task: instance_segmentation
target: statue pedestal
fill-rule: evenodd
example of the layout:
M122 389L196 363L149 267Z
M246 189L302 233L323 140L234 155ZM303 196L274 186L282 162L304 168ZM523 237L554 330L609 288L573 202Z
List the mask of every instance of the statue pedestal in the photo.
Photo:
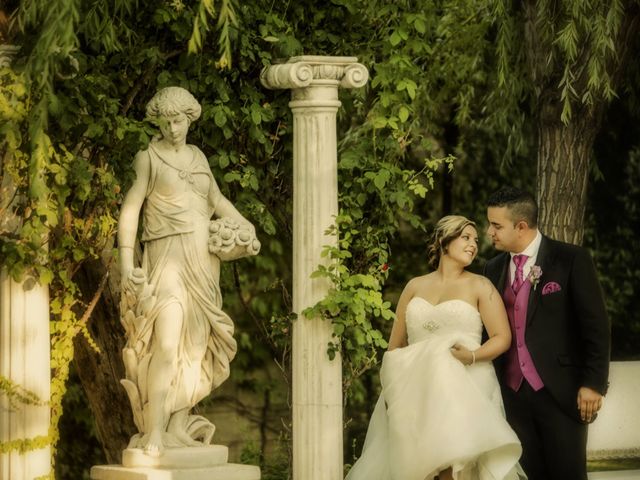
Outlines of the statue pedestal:
M123 451L122 460L122 466L130 468L138 467L155 468L201 468L227 464L228 458L228 447L221 445L209 445L200 447L170 448L166 449L161 456L156 457L145 454L143 450L139 448L128 448Z
M157 468L135 467L131 468L118 465L112 465L94 466L91 470L91 479L94 480L260 480L261 475L259 467L239 464L224 464L211 467L197 468Z
M228 447L220 445L211 445L200 447L170 448L165 450L161 456L155 457L147 455L140 449L135 448L123 450L123 465L104 465L91 467L91 480L259 480L261 476L259 467L255 466L227 463L228 457Z

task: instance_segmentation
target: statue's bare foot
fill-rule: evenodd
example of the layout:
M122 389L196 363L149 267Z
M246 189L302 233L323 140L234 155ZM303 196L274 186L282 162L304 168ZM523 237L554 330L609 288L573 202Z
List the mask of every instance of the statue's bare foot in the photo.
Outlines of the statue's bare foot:
M152 430L150 434L146 445L144 449L145 454L154 457L158 457L162 455L164 449L162 442L162 432L159 430Z

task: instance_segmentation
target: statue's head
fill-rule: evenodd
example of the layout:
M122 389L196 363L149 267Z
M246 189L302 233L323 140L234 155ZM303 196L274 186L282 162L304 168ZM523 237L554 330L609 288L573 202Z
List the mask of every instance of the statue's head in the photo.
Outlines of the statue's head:
M149 102L146 107L146 116L156 124L162 118L172 117L183 113L191 123L199 118L201 113L201 106L191 93L184 88L172 86L164 88L158 91Z

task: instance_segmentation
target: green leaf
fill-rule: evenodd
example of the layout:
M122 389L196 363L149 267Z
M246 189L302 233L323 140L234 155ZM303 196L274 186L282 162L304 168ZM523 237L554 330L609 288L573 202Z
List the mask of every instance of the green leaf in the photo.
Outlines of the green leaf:
M218 155L218 164L221 169L225 169L230 163L229 157L226 152L223 152Z
M405 106L401 106L399 110L398 116L401 122L403 122L403 123L407 121L409 116L409 111Z
M407 92L412 100L415 99L417 87L416 83L411 80L407 80L406 87Z
M227 118L225 114L222 110L223 109L217 109L215 114L214 115L214 122L216 126L221 128L222 127L226 124L227 120Z
M250 114L252 120L254 124L259 125L261 125L260 124L262 120L261 113L258 106L252 104Z
M394 31L390 37L389 40L390 44L395 47L396 46L402 41L402 38L398 31Z
M387 119L384 117L380 117L382 116L374 118L373 123L374 128L379 128L377 129L384 128L387 124Z
M52 281L54 277L54 275L52 271L48 269L43 269L40 271L40 275L39 280L42 285L49 285Z
M93 122L91 123L90 123L86 131L85 132L85 136L89 137L90 138L96 138L102 136L104 132L104 128L99 123Z
M383 169L378 172L374 179L374 183L378 190L383 190L389 179L391 174L388 170Z

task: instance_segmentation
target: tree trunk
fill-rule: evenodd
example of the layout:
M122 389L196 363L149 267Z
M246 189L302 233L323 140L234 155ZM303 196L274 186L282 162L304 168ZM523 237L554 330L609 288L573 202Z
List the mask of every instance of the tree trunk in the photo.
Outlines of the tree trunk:
M550 23L558 19L537 1L524 2L526 57L529 73L535 86L538 117L537 197L540 208L539 224L542 231L553 238L575 244L581 244L583 239L585 210L590 167L595 137L601 126L604 112L609 102L602 95L596 94L592 104L574 101L572 118L565 124L561 122L562 100L558 84L563 75L564 61L553 44L553 39L542 33ZM611 79L610 87L617 88L629 59L640 25L640 6L635 2L624 2L624 14L620 27L615 37L609 39L614 47L615 54L606 62L606 69ZM577 68L572 71L575 76L573 86L579 99L589 90L589 68ZM581 37L577 56L579 65L587 65L589 60L600 53L590 50L590 43ZM554 27L559 31L561 24Z
M133 419L129 401L120 381L125 375L121 353L126 340L119 318L119 304L118 271L109 278L98 303L92 313L87 327L101 352L96 352L81 334L74 339L76 369L86 394L95 419L98 438L103 447L108 464L121 464L121 453L128 443L130 437L137 432ZM77 282L82 287L85 298L91 300L106 271L105 265L97 261L85 264L77 276ZM118 269L113 266L112 271Z
M583 117L565 125L557 120L552 122L542 114L538 124L537 197L539 205L539 226L541 231L552 238L574 244L581 244L584 230L584 220L590 164L594 139L600 123L596 118Z

